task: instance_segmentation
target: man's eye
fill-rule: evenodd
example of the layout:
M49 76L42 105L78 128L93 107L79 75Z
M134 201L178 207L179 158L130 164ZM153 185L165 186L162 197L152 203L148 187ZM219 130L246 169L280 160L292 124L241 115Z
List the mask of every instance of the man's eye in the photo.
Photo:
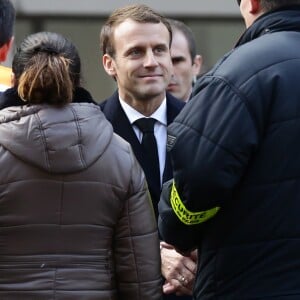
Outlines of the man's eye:
M174 64L178 64L185 61L185 59L180 57L175 57L177 58L172 58L172 63Z
M163 47L159 47L155 48L155 50L156 53L161 53L166 51L167 50Z
M141 51L138 49L134 49L130 51L130 55L135 56L140 55Z

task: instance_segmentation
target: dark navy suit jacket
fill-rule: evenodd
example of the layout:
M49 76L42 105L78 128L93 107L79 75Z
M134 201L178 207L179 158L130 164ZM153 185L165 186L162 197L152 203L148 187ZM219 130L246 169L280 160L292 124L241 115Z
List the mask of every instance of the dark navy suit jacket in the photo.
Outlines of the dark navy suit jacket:
M136 157L144 171L148 183L149 189L152 199L154 209L157 217L157 208L158 202L160 197L161 187L156 185L150 173L150 166L152 162L148 161L145 157L142 147L125 113L120 104L119 99L118 90L112 96L100 104L100 106L107 119L110 121L114 129L114 132L123 137L126 141L130 143L132 147ZM167 124L169 125L174 119L183 107L185 102L179 100L175 98L171 95L167 93L166 99L167 103ZM163 182L167 181L173 177L171 166L168 153L167 152L165 167L163 175Z

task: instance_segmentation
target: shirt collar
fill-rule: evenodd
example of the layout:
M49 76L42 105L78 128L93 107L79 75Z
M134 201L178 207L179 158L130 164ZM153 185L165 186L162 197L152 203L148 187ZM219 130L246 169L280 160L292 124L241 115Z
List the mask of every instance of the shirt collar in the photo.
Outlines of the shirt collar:
M124 100L123 101L119 95L119 100L121 106L125 112L131 124L132 124L137 120L141 118L146 117L131 106L127 104ZM148 117L150 117L155 119L162 124L167 126L167 112L166 97L165 97L161 104L154 113Z

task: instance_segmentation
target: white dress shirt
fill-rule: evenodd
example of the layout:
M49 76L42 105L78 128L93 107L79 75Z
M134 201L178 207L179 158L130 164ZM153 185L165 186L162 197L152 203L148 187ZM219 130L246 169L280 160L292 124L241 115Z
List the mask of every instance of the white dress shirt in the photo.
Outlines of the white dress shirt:
M166 155L167 131L167 114L166 97L157 109L151 116L147 116L153 118L157 121L154 126L154 134L157 142L160 170L160 179L162 184L162 179L165 165ZM138 139L141 144L143 134L136 125L132 124L137 120L141 118L148 118L142 114L129 105L123 100L119 97L120 104L128 118Z

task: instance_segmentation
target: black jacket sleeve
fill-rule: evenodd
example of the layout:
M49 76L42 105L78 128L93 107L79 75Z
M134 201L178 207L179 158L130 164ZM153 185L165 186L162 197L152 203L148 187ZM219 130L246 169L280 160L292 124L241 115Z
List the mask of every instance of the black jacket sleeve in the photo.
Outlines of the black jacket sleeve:
M254 113L253 115L246 102L236 89L221 78L216 77L212 78L207 77L203 79L199 92L185 107L168 129L168 149L170 153L173 166L174 184L165 187L168 191L169 195L164 191L160 205L160 233L164 239L181 248L193 248L195 241L192 236L201 224L215 217L226 201L230 200L236 189L258 144L259 137Z

